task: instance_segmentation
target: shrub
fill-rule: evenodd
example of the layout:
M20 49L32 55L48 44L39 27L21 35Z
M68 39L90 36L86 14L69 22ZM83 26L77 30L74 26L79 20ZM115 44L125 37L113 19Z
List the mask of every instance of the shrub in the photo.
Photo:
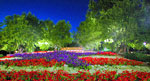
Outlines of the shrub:
M124 54L124 56L125 58L139 61L146 62L150 62L150 56L144 55L146 54L139 53L135 53L129 54L131 53L128 53Z
M0 54L0 57L3 57L3 54Z
M146 48L150 50L150 43L148 44L146 44Z

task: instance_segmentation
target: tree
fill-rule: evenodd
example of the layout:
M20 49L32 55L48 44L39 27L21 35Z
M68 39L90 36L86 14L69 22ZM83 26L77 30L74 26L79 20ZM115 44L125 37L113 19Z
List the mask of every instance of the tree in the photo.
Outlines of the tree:
M59 47L63 47L67 45L67 44L72 42L71 33L69 31L71 27L71 26L68 21L66 24L65 20L61 20L59 21L58 21L56 25L55 24L52 34L53 32L53 37L52 35L53 38L52 39L54 44Z
M40 39L39 43L36 43L36 45L40 47L41 50L48 50L50 48L54 48L58 47L56 48L64 47L71 43L72 41L71 34L69 30L70 30L71 26L68 21L66 24L65 20L63 20L57 21L59 22L55 25L52 21L48 20L44 20L46 21L40 21L41 32L42 36L41 35L42 39Z
M55 38L54 34L53 33L55 25L51 20L46 20L44 21L40 21L41 34L41 38L36 44L36 46L40 47L41 50L48 50L50 48L54 48L53 38Z
M2 47L1 48L1 49L9 51L13 51L17 50L20 52L21 52L25 51L30 52L34 51L35 48L39 47L41 51L42 50L47 50L50 48L54 48L55 46L59 47L63 47L72 42L71 34L69 31L71 27L71 26L68 21L66 24L65 20L57 21L59 22L55 25L51 20L46 20L44 21L40 20L35 16L31 14L31 12L27 13L29 14L23 13L21 14L23 15L17 15L9 16L5 17L5 19L3 23L6 27L3 28L1 32L0 30L1 35L1 37L0 35L2 41L0 41Z
M78 32L77 37L79 41L79 42L81 45L86 47L87 45L89 48L89 44L91 48L92 43L93 44L95 45L96 43L97 49L99 45L100 47L100 42L106 40L104 39L109 38L110 31L109 33L108 29L110 28L109 25L111 22L110 20L105 17L106 13L106 12L110 7L105 8L107 9L101 9L104 7L100 5L104 3L100 1L100 0L96 2L93 0L91 0L89 4L89 10L86 16L86 20L82 22L81 23L79 27L78 28ZM93 49L95 47L93 46L94 47L89 49ZM111 3L110 1L106 1L106 2L110 2Z
M140 22L138 21L143 20L142 16L145 12L144 9L145 7L142 1L136 0L117 0L119 1L109 0L104 1L102 0L90 0L88 13L87 14L86 19L83 23L82 21L78 29L78 37L80 44L86 45L90 43L88 42L96 42L95 40L97 39L97 42L104 41L104 40L109 39L113 39L114 41L112 45L112 47L118 47L123 46L124 50L125 53L126 51L126 49L130 47L140 49L142 49L142 42L146 39L144 38L148 38L148 31L147 34L146 34L145 29L146 26L143 25L143 26L138 23ZM141 34L141 32L145 32L145 33ZM112 4L110 5L105 5L107 4ZM142 7L139 6L142 5ZM145 22L144 20L143 22Z
M3 24L4 23L0 22L0 41L2 41L2 34L1 31L2 33L2 28ZM2 45L0 42L0 47L1 49Z
M113 8L108 11L109 14L108 15L114 22L115 23L119 24L118 27L116 25L116 29L119 29L120 31L116 33L115 37L117 41L115 42L118 44L123 46L124 50L124 52L129 51L126 49L130 47L138 49L142 49L143 45L142 44L145 40L144 35L146 34L141 34L142 30L143 32L144 26L143 27L138 23L141 18L140 18L144 13L144 6L143 2L136 0L132 1L128 0L125 0L121 2L117 2L117 3ZM138 6L141 5L142 3L143 7ZM119 11L121 12L118 12Z
M32 30L32 28L33 26L29 24L29 22L30 21L26 20L26 14L21 14L23 15L18 16L20 15L7 16L5 19L5 20L4 24L7 26L3 29L2 30L2 41L1 41L3 45L2 49L5 50L10 51L19 50L17 51L23 52L24 50L29 52L30 50L30 52L34 50L34 45L36 41L37 43L38 38L38 36L34 31L36 30Z

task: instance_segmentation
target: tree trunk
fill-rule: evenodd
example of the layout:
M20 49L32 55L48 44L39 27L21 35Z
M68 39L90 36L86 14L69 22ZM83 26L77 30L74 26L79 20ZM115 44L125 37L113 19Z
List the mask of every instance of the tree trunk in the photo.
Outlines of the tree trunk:
M129 48L128 46L127 49L127 53L130 53Z
M19 53L23 53L23 49L21 48L19 48L18 51Z
M11 54L11 51L9 51L9 54Z
M55 45L55 51L57 51L57 45Z
M127 48L125 44L123 48L123 53L126 53Z
M122 53L124 51L122 50L124 49L120 48L118 53Z

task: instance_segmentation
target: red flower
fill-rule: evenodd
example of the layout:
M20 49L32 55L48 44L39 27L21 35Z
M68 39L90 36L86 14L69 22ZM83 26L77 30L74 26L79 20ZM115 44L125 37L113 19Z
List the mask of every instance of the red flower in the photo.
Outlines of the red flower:
M90 64L95 65L102 65L106 64L113 65L139 65L143 64L143 62L135 61L136 60L131 60L123 58L99 58L93 57L95 58L88 56L90 57L86 57L78 58L83 60Z
M118 55L118 54L111 52L97 52L98 55Z
M8 64L8 66L16 65L17 66L27 66L31 65L36 66L41 65L47 67L51 66L49 67L53 66L57 63L59 67L60 66L64 66L65 62L61 61L61 62L56 62L58 61L54 59L50 61L46 61L46 59L40 58L42 59L38 59L24 60L18 60L14 61L10 60L5 60L4 63L7 64Z
M16 71L12 71L8 73L6 72L8 71L0 71L0 78L1 76L0 80L5 81L5 80L7 81L9 80L6 80L6 77L11 77L10 80L10 81L14 80L19 81L27 80L38 81L42 80L43 81L47 80L52 81L61 81L59 80L64 81L62 80L67 81L73 81L71 80L76 81L80 80L93 81L97 80L100 81L110 81L108 80L113 81L131 81L140 80L145 81L143 80L148 81L150 78L150 73L144 72L133 71L131 72L127 71L123 71L122 73L117 74L116 71L106 71L102 72L98 71L93 74L93 75L88 72L83 72L79 71L78 73L70 74L66 72L62 71L64 70L59 70L55 73L51 72L44 70L46 71L35 71L27 72L23 70L17 72ZM117 76L115 79L114 77L117 75ZM142 77L139 77L140 76Z

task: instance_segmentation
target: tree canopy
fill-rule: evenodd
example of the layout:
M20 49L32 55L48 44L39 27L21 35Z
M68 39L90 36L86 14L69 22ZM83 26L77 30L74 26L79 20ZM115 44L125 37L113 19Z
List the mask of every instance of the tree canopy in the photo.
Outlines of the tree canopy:
M20 52L26 51L27 52L31 52L35 50L38 46L40 49L41 50L47 50L50 48L54 48L55 45L62 47L66 45L65 44L71 43L72 41L71 35L69 31L71 26L68 21L66 24L65 20L60 20L56 25L50 20L46 20L44 21L40 20L30 12L28 14L24 13L21 14L23 15L16 15L16 14L12 16L6 16L4 21L3 24L5 27L1 29L1 42L0 40L1 46L1 50L13 51L17 50Z
M149 15L150 11L148 0L90 0L89 3L89 8L86 15L86 20L80 23L79 27L77 29L78 31L73 34L70 33L71 25L70 23L65 21L66 20L61 20L54 24L54 22L49 19L45 20L40 20L30 12L26 14L27 13L22 13L21 15L17 15L15 14L11 16L6 16L4 21L0 24L0 48L1 50L14 51L16 50L21 51L25 51L29 52L34 51L38 46L40 50L46 50L53 49L56 47L63 47L75 45L78 46L82 46L86 48L84 49L95 49L99 50L101 46L102 47L106 47L113 50L113 51L117 51L119 49L123 49L125 53L130 48L132 48L140 50L144 48L143 42L145 42L149 43L150 41L150 13ZM148 45L147 48L149 47Z
M91 44L95 46L96 46L95 43L100 44L102 44L99 42L103 42L107 39L113 39L113 43L109 43L105 45L110 46L112 46L113 50L114 48L115 47L119 47L123 46L127 51L127 48L131 47L137 49L142 49L143 47L143 42L148 42L150 41L149 32L150 34L148 23L146 24L143 23L147 22L147 17L143 15L148 15L149 9L148 11L146 5L145 1L133 0L94 0L90 0L89 7L89 9L86 16L86 20L82 22L78 28L78 32L77 37L79 41L80 44L86 47L87 46Z

